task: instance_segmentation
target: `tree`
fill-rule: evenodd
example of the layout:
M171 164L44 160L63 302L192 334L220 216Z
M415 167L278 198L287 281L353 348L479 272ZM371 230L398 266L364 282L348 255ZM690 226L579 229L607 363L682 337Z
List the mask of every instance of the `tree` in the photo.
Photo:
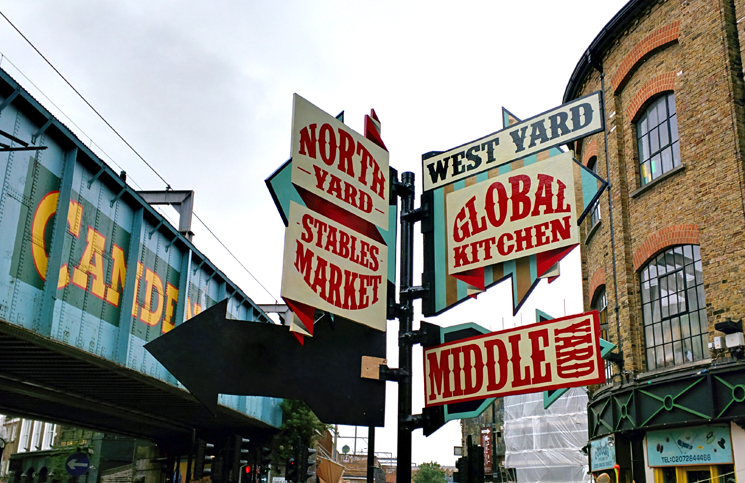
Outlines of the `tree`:
M445 472L438 463L434 462L420 464L417 471L413 476L413 483L446 483L447 479L446 478Z
M321 423L304 401L285 399L281 402L280 406L283 411L283 422L276 440L275 455L284 460L295 455L296 446L300 440L303 444L311 445L331 426Z

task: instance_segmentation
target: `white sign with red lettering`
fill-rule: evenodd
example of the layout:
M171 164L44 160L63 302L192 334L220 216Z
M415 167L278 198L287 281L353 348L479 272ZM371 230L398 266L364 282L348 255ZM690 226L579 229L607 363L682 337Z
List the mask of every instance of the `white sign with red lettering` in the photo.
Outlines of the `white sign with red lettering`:
M282 297L310 305L320 310L327 311L382 331L386 330L387 256L387 246L331 220L324 216L294 202L290 202L289 221L286 231L281 293Z
M292 183L386 230L388 226L389 169L388 152L295 93L294 98L292 132Z
M519 394L604 383L605 379L599 344L600 330L598 311L593 311L540 323L474 337L424 349L425 391L425 407Z
M448 273L454 274L579 243L579 229L577 225L572 154L568 152L449 193L446 198L447 208L446 212Z

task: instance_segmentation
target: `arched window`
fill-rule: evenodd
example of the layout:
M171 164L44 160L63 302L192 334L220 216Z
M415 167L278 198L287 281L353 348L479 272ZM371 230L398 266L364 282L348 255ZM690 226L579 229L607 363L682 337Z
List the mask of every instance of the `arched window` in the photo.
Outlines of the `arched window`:
M708 357L708 344L709 340L700 252L698 245L684 245L667 249L655 257L641 269L642 306L645 340L647 367L650 370L703 359Z
M607 308L607 300L605 287L601 287L596 292L591 305L591 310L597 310L599 314L601 333L601 338L607 341L609 340L608 331ZM605 369L606 383L612 383L613 370L612 365L609 361L605 361Z
M681 164L674 93L667 93L659 97L647 107L637 122L637 140L639 156L641 185L648 183Z
M596 226L594 225L599 222L601 217L600 214L600 200L598 199L593 207L589 217L590 221L590 227ZM594 172L592 173L598 174L598 168L597 157L593 155L589 160L587 164L588 168Z

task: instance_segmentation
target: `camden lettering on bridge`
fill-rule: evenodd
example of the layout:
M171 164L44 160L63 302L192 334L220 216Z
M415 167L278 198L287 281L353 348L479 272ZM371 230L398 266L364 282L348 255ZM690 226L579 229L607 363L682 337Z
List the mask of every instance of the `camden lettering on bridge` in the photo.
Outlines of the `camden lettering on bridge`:
M603 130L604 125L601 104L601 92L595 92L505 129L423 160L423 190L427 191L435 189L517 159L523 158L554 146L558 146Z
M294 98L292 138L292 183L311 192L384 229L388 229L389 170L388 161L388 152L296 94Z
M121 301L127 272L126 257L131 240L129 232L102 213L92 204L74 191L69 204L66 234L63 243L63 264L59 268L58 299L115 326L119 325ZM31 201L31 207L22 209L11 269L24 282L40 290L44 288L48 267L51 236L58 207L60 179L35 160L31 158L25 196ZM162 334L175 326L175 309L178 299L180 273L144 246L136 268L135 292L132 315L143 327L133 327L133 334L143 339L154 338L145 328L159 326ZM35 178L36 190L31 186Z
M554 389L583 386L601 383L605 380L599 346L600 329L598 313L595 311L462 340L424 349L425 387L425 406L432 406Z
M568 152L447 194L446 225L448 229L448 273L453 274L575 244L579 241L575 200L572 154Z
M383 331L386 323L387 265L387 246L352 230L298 204L291 202L288 227L286 231L281 297L310 305L318 309L330 312Z

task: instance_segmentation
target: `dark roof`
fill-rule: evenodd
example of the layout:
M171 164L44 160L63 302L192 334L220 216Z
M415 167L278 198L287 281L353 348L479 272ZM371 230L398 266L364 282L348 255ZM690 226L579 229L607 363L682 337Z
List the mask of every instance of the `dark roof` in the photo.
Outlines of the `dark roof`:
M591 43L577 64L571 76L565 91L563 99L564 103L568 102L575 98L582 82L591 68L596 64L602 71L602 55L611 43L637 16L642 10L656 1L654 0L630 0L603 28Z

